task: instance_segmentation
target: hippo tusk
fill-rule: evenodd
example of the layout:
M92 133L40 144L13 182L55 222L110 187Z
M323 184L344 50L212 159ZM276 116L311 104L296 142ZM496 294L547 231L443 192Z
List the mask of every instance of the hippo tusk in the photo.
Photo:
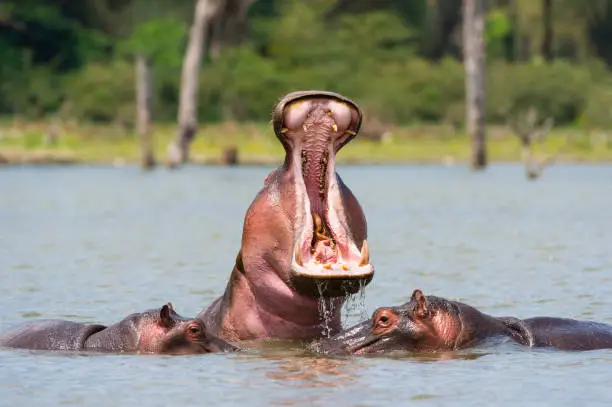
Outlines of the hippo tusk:
M364 238L361 250L361 259L359 263L359 267L369 264L369 248L367 242Z
M302 251L298 244L297 246L296 244L295 251L295 261L298 265L302 267L304 266L302 256Z

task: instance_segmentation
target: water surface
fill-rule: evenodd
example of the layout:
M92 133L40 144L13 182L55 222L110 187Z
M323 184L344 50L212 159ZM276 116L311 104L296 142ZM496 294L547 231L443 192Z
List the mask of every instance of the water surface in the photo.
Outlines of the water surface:
M0 169L0 331L36 318L63 318L77 321L113 323L129 314L172 301L180 314L193 316L222 293L239 247L244 213L271 168L253 167L225 168L192 166L176 172L160 170L146 175L136 168L58 167L13 167ZM407 300L413 289L470 303L486 313L521 317L548 315L612 322L612 166L558 166L550 168L538 182L526 182L519 166L495 166L478 175L462 167L412 166L345 166L338 169L363 206L368 219L371 254L377 273L366 291L363 315L370 315L378 305L396 305ZM462 406L501 405L611 405L612 395L608 390L612 369L612 351L570 352L536 351L510 345L437 356L342 358L329 359L300 356L278 345L251 353L175 357L119 355L71 355L0 349L0 405L179 406L204 405L226 406L309 405L375 406L382 405ZM347 324L359 321L362 311L345 311Z

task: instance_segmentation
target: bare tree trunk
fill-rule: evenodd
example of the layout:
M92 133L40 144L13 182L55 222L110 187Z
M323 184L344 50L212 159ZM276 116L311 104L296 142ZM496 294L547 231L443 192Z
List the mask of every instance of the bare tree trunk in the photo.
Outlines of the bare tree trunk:
M466 77L466 127L472 143L471 165L473 169L483 169L487 166L486 149L485 118L485 57L484 24L485 15L484 0L463 0L463 30L464 62Z
M141 147L141 165L143 169L151 169L156 165L151 137L151 127L153 103L153 86L152 72L149 60L142 54L135 55L136 77L137 84L136 88L137 110L137 132L140 139Z
M221 50L227 46L236 44L242 36L244 32L246 19L249 9L255 0L225 0L216 17L214 24L210 24L210 28L209 33L207 47L210 51L210 55L213 60L218 59Z
M542 0L542 11L543 35L543 39L541 51L542 56L546 61L550 62L554 59L553 50L553 30L552 11L553 7L552 0Z
M188 43L182 66L181 81L178 115L178 130L174 140L169 144L167 153L168 167L174 168L189 160L189 146L197 131L197 107L199 84L199 78L207 35L209 31L209 26L219 10L222 0L196 0L195 14L193 23L190 30Z
M461 21L461 3L455 1L441 0L429 0L427 8L429 29L427 33L426 43L426 55L433 60L440 60L448 53L453 51L453 33Z

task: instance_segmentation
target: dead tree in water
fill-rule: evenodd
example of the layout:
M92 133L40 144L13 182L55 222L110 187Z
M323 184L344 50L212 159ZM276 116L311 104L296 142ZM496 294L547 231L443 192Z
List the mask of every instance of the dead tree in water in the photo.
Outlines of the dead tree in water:
M196 0L194 20L190 29L188 43L182 67L178 114L178 130L174 139L168 147L167 158L167 165L171 168L175 168L188 161L190 145L197 131L197 109L199 82L199 75L204 55L209 51L213 59L217 56L224 45L236 42L242 32L247 13L254 0Z
M222 0L196 0L194 20L190 29L188 43L182 66L178 115L178 130L175 138L168 147L167 165L171 168L175 168L188 160L189 146L197 131L197 102L199 86L199 78L206 41L205 35L210 31L210 26L221 5Z
M507 121L508 125L519 139L521 144L521 154L527 178L533 180L537 179L542 173L545 167L553 163L559 152L549 155L542 159L537 159L533 152L534 144L542 142L548 134L554 125L554 120L551 116L545 120L540 124L538 124L538 114L536 109L532 107L524 115L518 114L508 117Z
M238 154L238 147L235 145L231 145L223 150L222 152L221 161L222 164L231 166L240 164L239 163Z
M153 168L156 164L154 154L152 141L151 137L152 129L153 89L152 71L149 59L142 54L138 53L135 57L136 78L137 120L137 132L140 139L141 149L141 165L144 170Z
M485 123L485 43L484 36L485 14L484 0L463 0L463 56L465 69L466 103L466 128L472 142L471 165L473 169L483 169L487 166Z

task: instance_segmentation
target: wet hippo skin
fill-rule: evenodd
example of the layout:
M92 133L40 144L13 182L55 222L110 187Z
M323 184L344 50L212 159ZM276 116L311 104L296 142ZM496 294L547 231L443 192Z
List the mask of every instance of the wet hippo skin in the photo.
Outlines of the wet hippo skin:
M340 329L340 309L347 295L355 293L371 281L374 273L366 240L367 234L366 220L360 204L335 171L335 156L340 149L356 136L361 126L362 114L357 105L342 95L321 90L289 93L277 105L273 113L273 129L285 152L284 163L267 177L263 186L248 209L244 221L241 247L239 251L224 294L201 312L199 316L218 336L232 341L266 339L308 339L320 337L325 325L334 333ZM333 309L327 323L323 324L320 308L320 299L328 309Z
M449 351L468 348L494 338L508 338L524 346L541 348L546 347L562 350L572 350L579 351L612 348L612 326L601 323L563 318L545 317L535 317L522 320L514 317L495 317L485 314L466 304L434 296L426 296L418 289L413 292L409 302L395 307L382 307L376 310L371 318L345 330L332 337L315 341L308 347L313 351L325 354L351 354L355 355L395 351L428 352Z
M126 352L172 354L192 354L238 350L235 346L212 335L200 320L184 318L174 311L172 304L168 303L160 308L132 314L116 324L109 326L94 324L84 324L61 320L38 320L21 325L8 332L0 335L0 346L7 347L46 350L69 351Z

